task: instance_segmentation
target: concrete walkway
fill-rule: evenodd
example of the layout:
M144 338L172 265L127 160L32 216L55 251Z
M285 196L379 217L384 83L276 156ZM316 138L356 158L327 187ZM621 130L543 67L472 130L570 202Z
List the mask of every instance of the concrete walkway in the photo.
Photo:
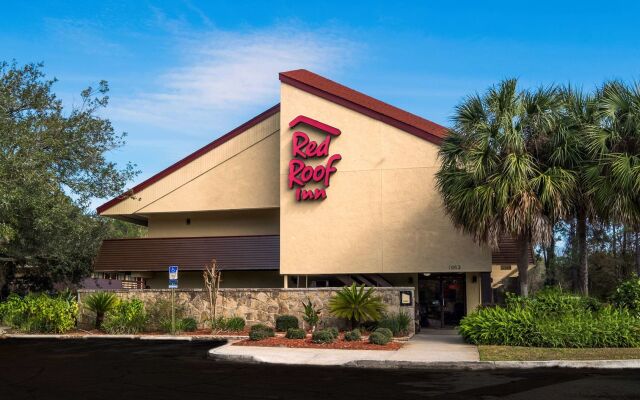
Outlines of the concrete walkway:
M479 362L479 356L476 346L465 344L457 333L434 332L417 334L400 349L396 351L376 350L348 350L284 348L252 346L233 346L232 343L209 350L209 356L214 359L232 361L300 365L367 366L393 366L397 367L417 363L440 363Z

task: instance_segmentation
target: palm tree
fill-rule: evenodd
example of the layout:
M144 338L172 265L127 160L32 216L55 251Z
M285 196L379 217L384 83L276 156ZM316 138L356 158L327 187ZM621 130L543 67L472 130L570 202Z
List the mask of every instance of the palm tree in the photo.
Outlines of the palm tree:
M594 198L599 214L608 219L632 228L636 233L640 231L640 84L627 85L619 81L610 81L601 88L598 113L601 120L600 128L593 131L589 136L589 151L601 161L592 168L589 175L594 189ZM636 245L636 269L640 273L640 251Z
M95 328L97 329L101 329L102 323L104 320L105 314L115 308L119 301L118 297L114 293L108 292L96 292L87 297L84 303L89 310L96 313Z
M598 126L599 122L597 98L573 87L568 86L561 89L562 109L557 129L550 131L550 142L548 147L548 154L544 155L544 161L548 166L570 171L574 174L576 181L572 191L564 201L569 210L569 217L576 220L577 253L578 259L578 278L577 287L584 295L588 295L588 259L587 236L587 222L595 216L593 205L591 182L588 178L589 171L597 162L587 148L587 138Z
M375 293L374 288L365 288L365 284L357 287L355 283L348 287L345 287L338 291L335 296L330 299L329 306L331 314L337 317L346 319L350 321L352 329L356 327L359 323L369 321L376 321L380 319L385 309L384 303Z
M539 162L548 151L550 133L556 128L561 102L558 91L555 87L541 88L534 91L518 92L516 79L508 79L491 88L483 95L470 96L457 106L453 119L454 125L442 145L439 153L441 167L436 176L438 188L442 196L445 209L456 227L472 235L477 242L489 244L493 248L498 248L498 240L502 235L514 238L518 245L518 266L520 294L527 297L528 256L532 243L547 243L551 240L553 222L566 215L567 209L564 201L575 183L573 174L565 169Z

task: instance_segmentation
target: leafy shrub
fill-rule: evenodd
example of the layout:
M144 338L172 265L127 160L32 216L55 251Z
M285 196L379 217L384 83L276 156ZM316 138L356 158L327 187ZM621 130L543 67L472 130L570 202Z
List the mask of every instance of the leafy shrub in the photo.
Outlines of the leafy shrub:
M321 312L319 309L315 309L310 299L307 298L307 303L302 302L304 309L304 314L303 319L310 327L311 331L315 331L315 329L319 321L319 317Z
M523 301L519 298L513 297L505 307L482 308L464 318L460 324L460 333L467 342L475 344L486 344L541 347L628 347L640 345L640 321L625 309L620 310L609 306L605 307L587 298L580 299L576 296L559 293L555 293L542 293L539 299L537 294L533 299Z
M105 313L109 312L116 306L119 301L118 297L114 293L110 292L103 292L105 291L93 293L85 298L84 303L88 309L96 314L95 325L95 329L101 329L101 325L104 320Z
M404 311L400 311L399 313L389 314L385 315L378 323L377 326L381 328L386 328L392 331L394 336L403 336L408 335L410 326L412 321L408 313Z
M376 331L376 332L371 333L369 336L369 342L373 344L380 345L384 345L388 344L391 340L391 338L384 334Z
M260 340L275 336L274 329L262 324L257 324L252 326L249 335L250 340Z
M361 340L361 334L359 330L358 329L354 329L350 331L349 331L344 334L344 340L347 341L357 341Z
M330 299L329 304L331 314L337 317L346 319L350 321L353 328L360 323L367 321L377 321L380 319L385 307L380 297L376 296L374 288L365 288L365 285L357 286L353 284L349 287L344 287Z
M289 328L299 328L299 322L297 317L290 315L280 315L276 317L275 323L275 327L276 331L282 332L286 332Z
M306 333L303 329L295 328L289 328L284 336L289 339L305 339L306 337Z
M236 332L244 330L246 323L243 317L231 317L226 320L225 326L226 330Z
M249 339L253 341L257 341L265 339L269 337L271 337L266 331L260 330L251 330L249 334Z
M121 300L111 311L107 312L103 326L108 333L115 334L133 334L141 332L145 327L147 321L147 317L143 302L138 299L133 299L129 300Z
M530 297L525 298L511 294L507 294L506 304L507 308L520 307L526 308L536 315L549 316L553 315L558 316L586 311L596 311L601 308L600 302L596 299L565 292L559 289L554 288L550 288L541 291Z
M171 306L171 301L168 299L158 298L145 309L147 318L145 330L150 331L160 331L168 333L172 331ZM174 313L175 313L176 331L183 331L180 321L186 317L186 309L184 305L180 304L175 304Z
M180 323L181 327L181 330L185 332L192 332L197 330L197 322L194 318L190 317L186 317L188 318L183 318Z
M44 294L30 294L22 298L15 294L11 294L5 302L0 303L0 320L13 328L26 332L57 333L63 333L71 329L75 326L78 311L78 307L76 302L63 297L51 297Z
M251 331L256 330L263 330L272 329L266 325L262 324L259 323L259 324L252 325L250 329Z
M219 317L212 323L212 330L219 330L237 332L244 330L246 323L243 317L233 317L229 318Z
M640 278L635 277L620 284L611 298L612 304L619 308L624 308L637 317L640 317Z
M382 327L378 327L374 332L375 333L379 333L386 336L390 341L393 337L393 333L390 329Z
M481 308L463 318L459 327L459 331L462 336L467 342L477 344L489 344L519 346L527 346L536 329L534 316L532 312L520 306L512 305L509 309L498 306L490 308Z
M254 333L254 336L264 338L269 337L273 337L275 336L275 332L273 328L267 326L262 324L256 324L251 327L250 332L250 338L252 337L251 334ZM259 339L251 339L254 340L261 340Z
M331 331L327 330L320 330L312 333L312 342L315 343L323 343L325 344L334 342L335 338L335 337Z
M336 339L339 337L339 331L338 329L334 327L329 327L331 328L326 328L325 330L331 333L335 340Z

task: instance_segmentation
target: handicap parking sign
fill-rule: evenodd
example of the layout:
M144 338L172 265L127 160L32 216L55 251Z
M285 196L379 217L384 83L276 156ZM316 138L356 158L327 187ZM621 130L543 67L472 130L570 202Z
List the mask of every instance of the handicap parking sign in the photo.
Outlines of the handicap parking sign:
M178 266L169 266L169 279L172 280L177 280L178 278Z

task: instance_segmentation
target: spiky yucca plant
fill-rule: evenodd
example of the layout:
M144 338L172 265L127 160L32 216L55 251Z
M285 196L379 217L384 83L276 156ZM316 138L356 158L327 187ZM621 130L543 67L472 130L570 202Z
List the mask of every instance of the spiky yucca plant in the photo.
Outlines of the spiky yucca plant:
M350 321L352 329L359 325L361 322L370 321L376 321L380 319L385 308L380 297L376 296L374 288L365 288L365 284L357 287L355 283L348 287L345 287L338 292L330 299L329 306L331 314L337 317L347 319Z
M95 328L100 330L103 320L104 322L104 317L107 312L113 310L118 303L118 298L114 293L106 292L97 292L87 297L84 303L88 309L96 313Z

